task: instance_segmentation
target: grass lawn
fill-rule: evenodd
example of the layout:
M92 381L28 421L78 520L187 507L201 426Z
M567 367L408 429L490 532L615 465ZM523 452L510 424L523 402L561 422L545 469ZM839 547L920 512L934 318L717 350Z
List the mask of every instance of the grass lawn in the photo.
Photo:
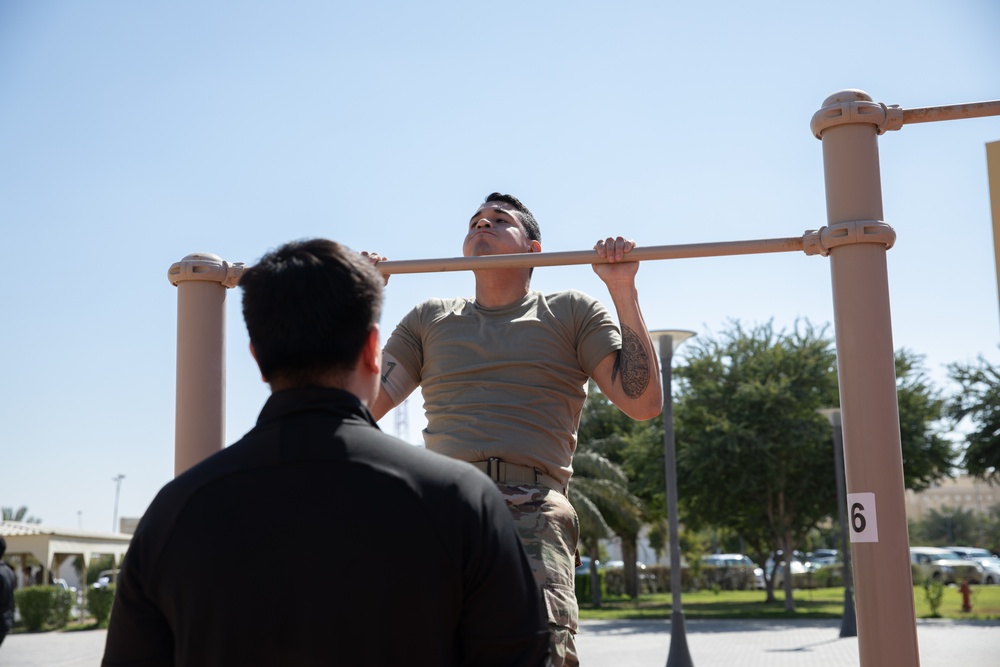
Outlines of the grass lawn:
M707 590L682 594L682 603L686 619L734 619L841 618L844 592L842 587L810 590L795 590L796 612L785 612L783 592L776 593L776 603L765 603L765 593L761 591L721 591L717 593ZM669 619L671 612L671 597L669 593L640 596L638 600L621 597L606 597L601 608L596 610L591 604L580 604L580 620L663 619ZM1000 586L976 586L972 598L972 612L961 612L962 600L958 587L950 586L945 588L938 617L954 619L1000 619ZM931 610L922 587L914 587L915 610L917 618L931 618Z

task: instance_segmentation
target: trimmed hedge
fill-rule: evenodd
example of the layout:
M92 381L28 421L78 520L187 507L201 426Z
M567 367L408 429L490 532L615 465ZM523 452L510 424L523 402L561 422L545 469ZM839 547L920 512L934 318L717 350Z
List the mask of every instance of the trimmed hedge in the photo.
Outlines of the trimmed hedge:
M107 625L110 615L115 594L116 587L113 583L101 588L91 588L87 593L87 609L94 617L99 627L104 627Z
M49 623L58 628L63 628L67 626L72 614L72 609L74 602L75 591L67 590L59 587L55 587L55 591L52 609L49 618Z
M697 573L688 568L681 569L681 589L686 592L705 589L742 590L752 590L756 588L757 580L752 568L743 566L721 567L703 564ZM811 589L843 586L843 564L837 563L804 573L793 574L793 586L797 589ZM652 565L639 572L640 594L670 591L670 567L666 565ZM603 593L613 596L625 594L624 571L620 568L599 570ZM580 603L586 604L592 601L590 573L583 575L577 575L575 581L577 598Z
M42 630L52 613L57 588L53 586L32 586L14 590L15 603L25 627L28 631L35 632Z
M576 574L574 580L576 597L578 602L589 603L593 602L592 581L592 577L590 572L583 574ZM605 574L604 570L598 570L598 578L602 593L607 590L605 582Z
M696 580L697 588L702 589L713 589L717 587L723 590L744 590L756 588L756 577L752 567L742 565L730 566L719 566L702 563L700 575Z
M663 592L671 592L671 582L670 567L665 565L653 565L647 567L643 572L652 577L657 590ZM690 590L691 582L691 572L687 569L681 569L681 584L682 590Z
M824 566L812 571L807 579L812 588L828 588L844 586L843 563L839 562ZM793 583L798 584L800 575L794 575L793 579Z
M610 568L602 571L604 589L608 594L613 596L626 594L626 588L624 572L624 568ZM639 595L659 592L659 583L657 575L651 571L653 568L648 567L638 572L639 580Z
M32 586L14 590L15 603L25 627L29 632L37 632L45 629L47 625L62 628L66 626L70 619L73 602L73 595L70 591L54 586Z

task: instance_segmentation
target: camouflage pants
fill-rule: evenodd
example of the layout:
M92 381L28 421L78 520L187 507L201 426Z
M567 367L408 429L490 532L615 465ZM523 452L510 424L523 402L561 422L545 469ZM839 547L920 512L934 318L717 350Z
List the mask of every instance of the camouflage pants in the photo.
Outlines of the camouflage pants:
M566 497L560 493L543 486L522 484L497 484L512 514L523 544L536 582L542 592L551 633L551 664L556 667L573 667L579 665L575 641L578 624L578 607L574 589L575 556L579 534L579 522L575 511Z

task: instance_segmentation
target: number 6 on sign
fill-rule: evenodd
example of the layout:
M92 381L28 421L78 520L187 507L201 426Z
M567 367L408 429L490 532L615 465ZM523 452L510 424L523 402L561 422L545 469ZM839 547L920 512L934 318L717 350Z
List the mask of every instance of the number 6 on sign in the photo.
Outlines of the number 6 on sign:
M850 542L878 542L878 536L875 494L870 492L846 494L849 513L850 537Z

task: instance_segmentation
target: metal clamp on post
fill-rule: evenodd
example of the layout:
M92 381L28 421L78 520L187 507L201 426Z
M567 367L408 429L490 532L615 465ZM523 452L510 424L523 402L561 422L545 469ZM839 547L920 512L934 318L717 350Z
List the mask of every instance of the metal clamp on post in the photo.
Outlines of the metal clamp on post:
M894 246L896 235L892 227L882 221L876 220L862 220L860 221L850 221L822 227L818 230L808 230L803 237L803 251L808 255L817 255L828 256L831 248L843 245L859 243L879 243L884 244L887 250Z
M173 263L168 271L168 279L175 287L181 282L192 280L218 282L228 289L236 287L245 267L243 262L228 262L211 253L196 253L187 256L180 262Z
M814 114L810 123L810 128L816 139L822 139L822 132L832 126L853 123L868 123L876 125L880 135L889 130L900 130L904 122L903 109L896 105L889 105L868 101L854 101L834 104L821 109Z

